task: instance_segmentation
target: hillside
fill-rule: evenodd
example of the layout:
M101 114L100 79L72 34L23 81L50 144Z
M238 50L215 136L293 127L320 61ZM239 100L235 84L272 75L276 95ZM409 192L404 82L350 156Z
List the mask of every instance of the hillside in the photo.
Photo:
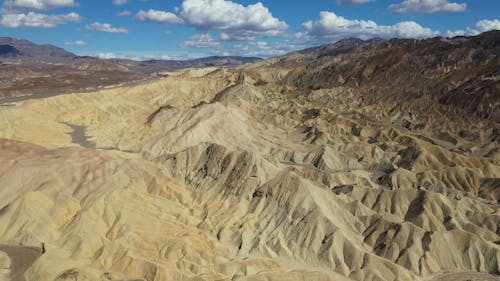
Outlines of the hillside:
M500 32L490 32L476 37L420 40L347 40L232 68L217 67L176 70L151 82L108 89L2 103L0 109L0 275L39 281L87 280L206 281L224 280L253 281L309 280L348 281L494 281L500 279L500 132L498 124L499 51ZM27 256L29 262L19 262L19 255ZM47 252L37 254L43 242Z

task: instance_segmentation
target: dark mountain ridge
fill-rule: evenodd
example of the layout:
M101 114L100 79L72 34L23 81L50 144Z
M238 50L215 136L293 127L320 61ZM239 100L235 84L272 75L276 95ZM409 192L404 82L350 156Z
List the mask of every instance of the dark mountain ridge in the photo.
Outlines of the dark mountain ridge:
M448 38L439 37L419 40L415 39L364 40L354 39L342 40L334 44L328 44L298 52L301 56L297 62L303 66L295 71L288 77L288 81L307 91L321 88L350 87L364 93L363 99L368 102L390 101L400 103L420 104L424 109L429 103L441 104L458 113L471 114L500 121L500 31L491 31L476 36ZM280 63L293 64L297 57L292 55L281 58Z
M52 57L71 58L76 57L76 55L61 48L48 44L39 45L27 40L22 39L18 39L7 37L0 37L0 45L11 46L19 51L19 55L23 56L32 57ZM0 53L0 58L2 55Z

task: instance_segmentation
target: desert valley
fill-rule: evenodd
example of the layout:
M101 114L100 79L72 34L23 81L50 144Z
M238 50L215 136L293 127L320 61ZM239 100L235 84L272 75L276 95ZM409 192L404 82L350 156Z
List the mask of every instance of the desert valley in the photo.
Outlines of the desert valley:
M263 0L0 0L0 281L500 281L500 16L500 1L450 0L319 0L297 1Z
M500 280L500 31L490 31L474 37L373 40L348 39L264 60L237 58L216 58L217 62L176 66L77 57L59 50L38 61L24 57L22 51L5 42L2 73L24 73L17 83L4 76L0 101L0 280L28 281L99 280L191 280L340 280L396 281ZM42 75L48 63L64 80ZM102 83L92 77L102 77Z

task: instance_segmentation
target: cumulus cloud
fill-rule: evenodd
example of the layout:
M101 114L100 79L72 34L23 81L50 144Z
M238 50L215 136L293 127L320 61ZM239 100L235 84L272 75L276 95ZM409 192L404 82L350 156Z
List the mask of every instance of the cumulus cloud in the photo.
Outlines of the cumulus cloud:
M51 15L30 12L26 14L25 13L13 14L3 14L1 19L0 24L6 27L15 28L21 27L44 28L50 28L55 27L59 25L68 23L73 22L77 22L81 21L81 17L78 14L74 13Z
M450 12L462 12L466 11L467 7L467 3L460 3L450 2L447 0L405 0L401 3L397 4L391 4L388 8L397 13L406 13L410 12L417 13L427 13Z
M220 56L243 56L264 57L268 57L282 55L299 49L303 49L309 46L309 42L298 40L287 40L276 42L269 42L261 40L260 41L240 42L226 47L222 43L223 38L217 38L207 33L192 35L186 41L181 44L181 47L200 48L207 48L212 49L209 54Z
M117 57L116 53L112 52L101 52L96 54L97 57L103 59L112 59L117 58Z
M234 44L230 49L218 54L221 55L248 56L265 58L275 56L281 55L305 48L309 46L306 42L296 41L291 40L287 40L282 42L275 42L271 43L264 41L254 41L243 44Z
M217 48L221 47L221 43L217 40L213 38L210 34L206 33L204 34L197 34L190 37L184 42L180 45L183 47L200 48Z
M113 0L113 5L123 5L127 3L129 1L125 0Z
M220 31L224 40L230 40L235 41L252 39L259 36L275 36L280 34L289 27L287 24L274 17L269 10L260 2L246 6L231 1L223 0L184 0L179 8L177 8L175 13L156 10L140 11L134 16L139 21L167 24L184 24L202 31Z
M309 21L302 24L306 32L298 35L309 37L320 40L336 40L347 37L357 37L363 39L378 37L421 38L431 37L440 34L428 28L423 27L417 23L412 21L406 21L391 25L379 25L375 22L370 20L355 20L347 19L332 12L323 11L319 13L320 19L313 21Z
M141 10L136 14L134 18L137 20L145 22L149 22L165 24L180 24L184 21L181 19L176 15L172 13L163 11L150 9L151 10L145 11Z
M87 25L86 28L90 30L105 32L114 33L128 33L128 31L126 28L122 28L114 27L110 24L108 23L104 23L94 22L94 23Z
M449 31L446 32L446 36L449 37L462 36L466 36L477 35L484 32L494 30L500 30L500 20L496 19L492 20L482 19L484 20L480 20L476 23L475 27L471 28L470 27L465 30L461 30Z
M87 45L86 42L79 40L75 41L67 42L65 42L65 45L72 46L85 46Z
M446 37L452 38L453 37L460 36L464 36L468 33L464 30L452 30L454 31L448 30L446 33Z
M219 37L220 37L221 40L226 41L241 41L254 40L256 36L256 34L252 33L246 33L226 32L221 32Z
M357 5L363 4L366 3L376 1L374 0L337 0L337 4L342 6Z
M201 57L205 57L209 54L204 53L186 52L171 52L167 53L157 52L100 52L96 53L88 53L88 55L95 56L99 58L106 59L127 59L139 61L160 59L165 60L182 60L193 59Z
M258 41L240 42L226 47L222 43L223 38L216 38L206 32L201 34L197 34L190 37L186 41L181 44L181 47L202 48L212 48L211 55L226 56L241 56L268 57L281 55L304 48L309 47L310 42L298 39L280 41L278 42L268 42L262 40Z
M259 2L258 3L246 6L231 1L221 0L184 0L179 10L179 16L184 20L187 25L203 30L213 30L222 31L228 34L238 34L245 37L260 36L274 36L279 34L288 28L287 24L274 17L269 10L269 9Z
M500 20L497 19L493 20L488 20L484 19L477 22L476 25L474 32L477 34L487 31L494 30L500 30Z
M78 5L74 0L6 0L4 3L4 7L7 11L18 10L46 10L64 7L70 7Z

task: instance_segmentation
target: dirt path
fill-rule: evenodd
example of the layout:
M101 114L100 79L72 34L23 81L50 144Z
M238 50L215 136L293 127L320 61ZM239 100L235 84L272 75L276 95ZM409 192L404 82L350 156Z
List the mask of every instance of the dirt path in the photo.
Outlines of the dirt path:
M25 281L24 273L28 270L31 266L41 255L41 249L37 247L13 246L0 244L0 251L5 252L9 257L11 261L10 278L13 281Z

